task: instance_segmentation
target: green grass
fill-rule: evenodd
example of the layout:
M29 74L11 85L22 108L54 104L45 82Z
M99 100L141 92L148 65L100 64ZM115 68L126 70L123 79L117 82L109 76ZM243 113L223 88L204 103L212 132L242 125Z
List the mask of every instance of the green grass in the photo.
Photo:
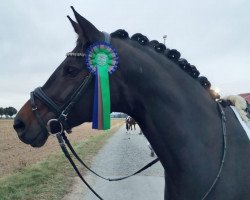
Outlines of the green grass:
M61 199L69 190L73 182L73 179L76 175L72 167L64 155L60 151L60 153L52 155L45 161L36 164L21 170L13 175L0 179L0 200L33 200L37 199L42 200L50 200ZM89 163L93 156L95 155L112 133L110 131L91 137L88 141L84 142L80 142L73 145L80 157L85 160ZM84 173L84 169L80 171Z

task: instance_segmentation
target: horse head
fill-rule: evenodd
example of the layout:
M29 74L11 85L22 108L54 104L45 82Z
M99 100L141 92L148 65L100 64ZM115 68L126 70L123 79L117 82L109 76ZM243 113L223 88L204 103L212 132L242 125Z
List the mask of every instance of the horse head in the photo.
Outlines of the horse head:
M189 97L195 96L196 90L201 92L204 97L208 99L208 94L202 90L200 84L193 84L193 82L200 82L204 87L209 89L210 85L209 81L203 77L198 78L199 74L198 70L184 59L180 59L180 53L176 50L167 49L164 45L154 40L150 42L147 37L139 33L134 34L130 39L127 32L121 29L111 34L110 43L116 50L119 57L118 69L109 77L110 98L111 102L110 108L111 112L114 111L127 113L135 119L142 128L144 128L146 119L153 117L160 104L155 104L158 100L155 99L156 96L163 95L160 99L164 98L164 104L170 105L171 109L178 108L179 104L183 101L181 96L183 92L189 91ZM95 82L90 71L86 65L85 58L88 49L93 43L104 41L107 35L100 31L92 24L78 13L72 7L77 23L68 17L78 37L75 48L70 52L62 63L57 68L44 85L31 93L31 98L21 109L15 118L14 127L19 137L22 141L35 147L40 147L45 143L49 135L46 125L50 120L63 115L62 111L69 106L70 110L65 117L64 129L70 131L71 128L85 122L91 122L93 118L93 106L95 86ZM72 98L80 91L77 100ZM180 80L183 84L180 88L178 85ZM188 72L189 76L182 71ZM147 129L144 134L147 136Z
M45 143L48 137L48 131L40 126L41 122L46 125L49 120L58 117L60 109L64 109L72 96L86 79L90 79L90 73L84 61L84 56L88 47L92 44L97 42L104 41L105 35L92 24L79 14L72 8L77 22L73 21L68 15L68 17L74 29L78 36L77 42L75 47L67 56L63 62L59 65L55 71L43 86L38 90L34 90L41 95L40 96L32 95L32 97L21 109L15 118L14 127L19 137L22 141L35 147L40 147ZM134 50L130 51L130 46L123 41L116 38L117 37L112 37L110 42L117 51L119 55L119 66L115 73L110 76L110 89L111 111L119 111L129 113L133 111L134 98L130 91L128 84L129 80L122 74L130 74L139 69L133 69L133 62L131 59L134 55ZM67 119L67 130L82 123L92 121L92 117L94 93L94 80L89 80L84 92L68 114ZM129 36L120 31L119 31L115 33L125 39ZM38 111L39 117L36 116L34 110ZM46 99L42 98L42 96L49 97ZM50 104L45 100L50 99Z

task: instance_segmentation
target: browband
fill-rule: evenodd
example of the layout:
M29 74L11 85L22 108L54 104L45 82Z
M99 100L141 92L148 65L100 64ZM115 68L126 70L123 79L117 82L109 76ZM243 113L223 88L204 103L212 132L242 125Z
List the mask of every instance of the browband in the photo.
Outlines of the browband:
M67 58L68 56L77 57L84 57L85 54L83 53L79 53L70 52L66 53Z

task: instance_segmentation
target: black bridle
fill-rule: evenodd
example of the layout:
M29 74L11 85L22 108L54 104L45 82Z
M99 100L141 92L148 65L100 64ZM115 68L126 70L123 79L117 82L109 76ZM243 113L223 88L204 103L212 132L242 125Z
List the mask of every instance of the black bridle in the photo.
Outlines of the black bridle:
M139 170L132 174L124 177L116 178L106 178L100 175L94 171L89 168L80 158L75 151L69 141L65 133L65 132L71 132L71 128L67 122L67 117L70 111L84 93L91 81L93 77L91 74L85 78L83 82L64 105L60 107L43 91L41 87L36 88L32 93L31 91L31 96L30 101L32 106L32 110L36 117L41 128L42 134L50 134L56 136L63 152L69 161L80 178L93 193L100 199L102 199L91 187L82 176L79 171L71 157L66 147L68 147L76 159L87 169L97 176L105 180L112 181L117 181L125 179L137 174L152 166L154 164L159 161L159 158L154 159L154 160ZM55 119L50 119L46 125L39 112L36 103L35 98L38 99L52 110L56 117Z
M41 87L36 88L31 94L30 103L31 101L32 110L36 117L43 133L44 134L49 134L47 133L55 134L60 132L61 134L64 130L69 133L71 132L71 128L67 121L68 117L67 119L69 113L73 107L79 100L82 96L90 83L93 77L91 73L87 76L86 76L82 83L75 91L70 97L66 98L67 99L65 103L61 106L59 106L43 91ZM38 110L38 108L36 104L35 97L41 101L43 103L54 113L56 119L52 119L48 121L47 125L46 126ZM57 121L61 124L58 126L56 126L55 122ZM52 130L52 129L56 129L57 130Z
M82 176L70 155L67 148L68 147L76 159L87 169L97 176L105 180L112 181L117 181L125 179L135 175L141 172L150 167L154 164L160 160L157 158L152 161L139 170L132 174L124 177L116 178L106 178L100 175L94 171L89 168L80 158L75 151L69 141L65 133L65 132L70 133L72 127L69 126L68 121L68 115L71 110L80 99L85 92L91 82L93 78L92 72L89 75L85 77L81 85L75 90L71 96L67 97L65 102L63 105L59 106L45 93L41 87L36 88L30 95L30 101L34 115L35 115L41 129L42 134L46 135L50 134L56 136L62 150L65 155L80 178L86 185L98 198L102 200L102 199L87 182ZM49 120L46 125L39 111L36 102L36 98L40 100L40 102L45 104L54 114L55 118ZM85 55L82 53L75 53L71 52L66 54L69 56L78 56L82 57ZM110 40L110 36L104 33L105 41Z

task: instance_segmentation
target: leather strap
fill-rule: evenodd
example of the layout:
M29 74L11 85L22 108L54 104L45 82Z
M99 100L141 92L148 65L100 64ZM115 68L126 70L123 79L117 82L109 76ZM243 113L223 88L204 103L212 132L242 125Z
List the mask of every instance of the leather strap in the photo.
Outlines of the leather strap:
M69 161L76 172L81 180L85 183L85 184L96 196L97 197L101 200L103 200L95 191L87 182L82 176L75 164L71 157L70 156L69 152L68 152L63 139L61 134L58 134L56 135L61 148L63 152Z
M32 107L32 111L36 117L36 119L37 119L42 132L42 134L46 135L48 132L46 126L45 128L45 123L42 118L38 111L38 109L35 103L34 92L31 92L30 95L31 96L30 101Z
M142 172L143 171L155 164L155 163L159 161L159 158L157 158L152 161L139 170L130 175L122 177L116 178L106 178L100 175L96 172L94 171L83 162L77 154L72 146L70 142L65 134L66 133L62 133L62 136L66 144L67 145L74 156L84 167L97 176L105 180L112 181L116 181L123 180L130 177Z

